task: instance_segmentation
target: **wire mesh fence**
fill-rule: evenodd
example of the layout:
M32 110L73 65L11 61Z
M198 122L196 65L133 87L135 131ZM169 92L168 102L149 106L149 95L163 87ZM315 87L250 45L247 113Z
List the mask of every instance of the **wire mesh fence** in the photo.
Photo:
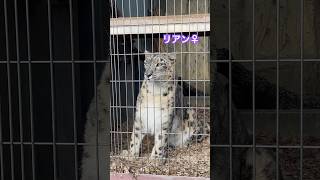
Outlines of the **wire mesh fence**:
M112 13L111 18L110 50L111 58L111 92L112 96L110 104L111 172L132 172L138 174L152 174L198 176L209 177L210 160L209 133L210 111L209 100L210 95L209 90L210 79L209 74L209 0L177 0L173 1L155 0L136 1L132 0L111 0ZM167 154L163 157L153 156L151 154L157 153L158 142L164 137L160 143L166 150L158 152ZM194 135L190 139L194 139L190 145L183 144L183 132ZM137 140L141 153L131 154ZM169 121L168 132L162 129L159 133L158 128ZM169 142L178 141L183 146L173 146L169 143L162 143L168 139ZM197 44L190 41L193 35L198 38ZM144 137L140 145L140 137ZM193 122L187 124L187 120ZM165 162L159 160L165 158ZM171 41L167 39L170 35ZM140 120L144 123L139 124Z

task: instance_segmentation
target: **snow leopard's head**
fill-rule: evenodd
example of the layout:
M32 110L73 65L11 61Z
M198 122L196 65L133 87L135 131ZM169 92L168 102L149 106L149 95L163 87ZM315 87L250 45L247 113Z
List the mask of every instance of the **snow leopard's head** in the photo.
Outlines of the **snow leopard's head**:
M176 58L175 54L150 54L150 53L146 51L145 59L144 63L145 71L144 78L150 81L159 82L167 80L172 80L174 77L174 62Z

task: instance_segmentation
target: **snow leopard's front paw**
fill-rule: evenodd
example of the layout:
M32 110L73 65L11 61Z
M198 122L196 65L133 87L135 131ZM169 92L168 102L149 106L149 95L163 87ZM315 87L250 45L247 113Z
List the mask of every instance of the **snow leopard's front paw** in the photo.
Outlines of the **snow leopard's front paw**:
M151 154L150 159L152 159L156 164L157 165L162 165L166 163L167 155L165 154L168 154L164 151L162 151L156 152L158 151L153 151Z
M120 156L129 156L129 151L127 150L122 150L122 153L121 151Z

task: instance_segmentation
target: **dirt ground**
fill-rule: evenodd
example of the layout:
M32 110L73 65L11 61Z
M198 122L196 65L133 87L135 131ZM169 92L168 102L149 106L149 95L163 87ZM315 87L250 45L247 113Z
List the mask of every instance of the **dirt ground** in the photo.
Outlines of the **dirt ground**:
M209 137L200 143L193 144L186 148L182 148L172 149L169 151L168 160L164 165L159 165L153 160L149 159L150 153L145 153L140 157L135 159L131 159L127 157L111 156L111 172L122 173L145 174L168 175L186 176L199 177L210 177L210 150Z

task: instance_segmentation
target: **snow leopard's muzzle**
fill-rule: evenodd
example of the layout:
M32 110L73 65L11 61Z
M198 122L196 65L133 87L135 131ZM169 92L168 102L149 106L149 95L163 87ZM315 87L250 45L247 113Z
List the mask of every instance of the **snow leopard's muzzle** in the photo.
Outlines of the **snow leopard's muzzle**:
M167 73L161 72L147 71L149 72L146 72L144 76L145 76L145 80L146 79L149 81L153 81L159 83L167 82L168 80L172 79L173 75L169 74L171 73L165 72Z

